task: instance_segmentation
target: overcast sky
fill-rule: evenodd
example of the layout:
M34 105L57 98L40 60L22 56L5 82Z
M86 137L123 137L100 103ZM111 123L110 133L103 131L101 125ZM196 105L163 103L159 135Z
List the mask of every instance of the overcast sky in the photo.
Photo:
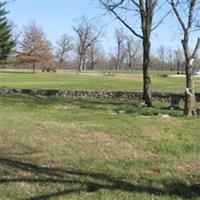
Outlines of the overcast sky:
M55 45L56 40L63 34L66 33L70 35L75 35L72 29L72 25L76 24L77 20L84 15L90 19L91 18L102 16L105 12L99 4L98 0L15 0L15 1L7 5L7 9L10 11L9 15L9 19L13 21L17 25L18 29L22 29L26 25L32 21L34 21L42 27L48 38ZM159 27L152 35L152 46L154 53L160 45L170 46L175 49L180 43L181 37L181 32L179 28L177 28L176 18L171 14L161 27ZM122 26L117 20L113 21L113 17L108 14L107 15L98 19L98 24L107 24L105 31L105 39L102 41L105 49L108 52L113 49L115 45L114 40L114 31L117 27ZM193 44L199 34L195 33L192 38L192 42ZM134 25L139 24L135 16L133 21ZM166 10L161 10L158 19L165 11Z

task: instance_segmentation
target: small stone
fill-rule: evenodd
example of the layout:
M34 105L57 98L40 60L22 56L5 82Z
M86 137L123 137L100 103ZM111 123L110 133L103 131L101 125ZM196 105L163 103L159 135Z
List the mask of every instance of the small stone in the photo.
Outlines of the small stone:
M123 110L119 110L118 113L121 114L126 114L126 111Z
M171 116L167 114L162 114L160 113L157 115L163 118L169 118Z
M45 168L51 168L51 166L49 165L43 165L40 167Z
M143 102L141 102L137 105L140 107L146 107L146 104Z

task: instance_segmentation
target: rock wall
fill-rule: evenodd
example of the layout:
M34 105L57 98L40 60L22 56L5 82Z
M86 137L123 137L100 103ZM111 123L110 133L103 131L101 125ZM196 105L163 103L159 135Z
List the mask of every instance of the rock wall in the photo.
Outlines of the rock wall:
M27 94L35 96L46 97L54 97L75 98L94 98L113 99L121 99L138 100L142 100L142 93L138 92L117 91L72 91L52 90L44 90L24 89L12 89L2 88L0 89L0 93L1 95L8 94L16 93L23 94ZM183 99L184 101L184 94L182 93L165 93L155 92L151 94L154 101L171 101L173 98L178 99ZM196 93L196 98L199 103L200 101L200 93Z

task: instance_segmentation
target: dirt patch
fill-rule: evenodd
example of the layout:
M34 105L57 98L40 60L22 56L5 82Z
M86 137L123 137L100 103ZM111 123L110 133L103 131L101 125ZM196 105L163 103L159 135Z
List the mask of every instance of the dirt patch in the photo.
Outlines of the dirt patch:
M137 81L139 82L143 79L142 78L141 76L129 76L123 75L125 76L121 75L119 76L118 74L117 76L113 76L112 79L117 80L124 80L122 81L126 80L131 81Z
M170 78L184 78L186 76L183 74L176 74L172 75L169 75Z
M151 158L158 157L158 153L149 151L138 151L138 155L140 155L137 157L142 158L146 158L144 159Z
M81 134L80 136L81 140L84 140L91 143L95 142L96 143L112 144L116 143L116 139L113 137L107 134L101 132L97 132L95 133L85 134Z
M196 174L200 172L200 162L196 161L197 162L192 162L191 164L183 165L185 166L180 166L179 169L184 172L191 174L194 174L192 173Z
M80 109L80 106L76 105L68 104L64 104L66 105L57 105L56 104L55 109L62 110L67 110Z

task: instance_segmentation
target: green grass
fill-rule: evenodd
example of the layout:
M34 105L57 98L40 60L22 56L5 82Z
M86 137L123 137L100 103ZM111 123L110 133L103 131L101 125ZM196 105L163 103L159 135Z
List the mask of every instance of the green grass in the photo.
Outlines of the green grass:
M37 74L25 73L5 73L5 70L3 74L1 71L0 75L1 87L14 88L24 88L47 89L51 89L74 90L92 90L127 91L142 91L142 75L140 71L124 72L112 72L115 76L106 76L104 72L100 71L91 72L87 71L80 74L70 71L60 71L56 73L44 73L38 72ZM185 87L185 78L178 78L162 77L166 74L170 74L173 72L160 72L152 71L152 91L167 92L183 92ZM200 93L200 78L197 78L195 82L196 82L196 91Z
M162 200L199 199L200 193L199 185L200 181L200 118L182 118L182 110L172 111L165 108L169 105L165 103L160 104L156 103L154 108L139 107L137 102L114 101L114 102L92 99L88 100L52 99L42 99L30 96L18 95L0 96L1 125L0 134L0 200L13 200L30 199L41 200L54 199L63 200L67 199L74 200L84 199L89 200L97 199L108 200L120 199L125 200L133 199L138 200L157 199ZM20 77L24 77L22 83L34 84L33 80L40 83L40 88L46 80L55 80L55 85L71 77L71 82L77 75L57 74L15 75L12 81L12 74L6 74L6 79L17 83ZM93 77L92 87L98 79L111 82L111 77ZM76 80L89 80L88 76L79 75ZM113 80L117 85L121 87L117 80ZM122 110L127 112L124 114L120 114ZM19 86L28 86L24 84Z

